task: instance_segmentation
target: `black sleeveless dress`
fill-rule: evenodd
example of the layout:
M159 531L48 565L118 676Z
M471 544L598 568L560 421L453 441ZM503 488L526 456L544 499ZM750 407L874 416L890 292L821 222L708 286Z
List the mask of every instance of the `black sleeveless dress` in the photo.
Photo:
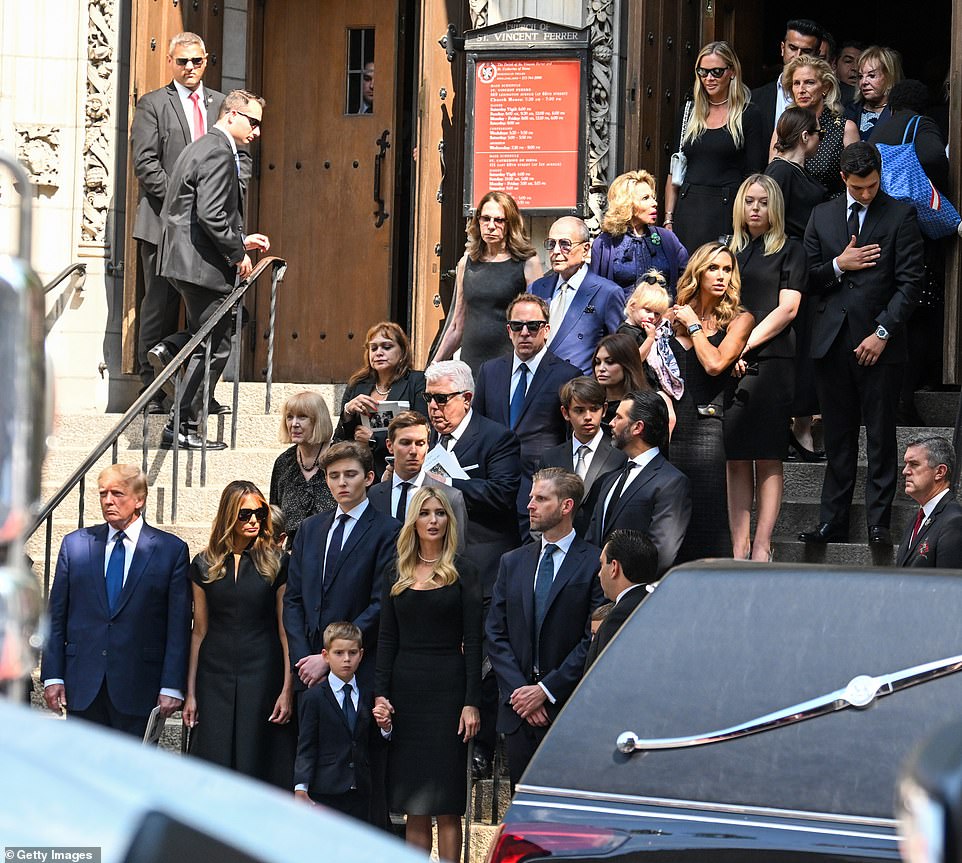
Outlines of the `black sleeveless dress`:
M474 262L469 257L466 261L462 284L463 295L459 300L464 303L464 321L460 358L469 365L476 376L483 362L511 351L512 347L505 325L507 307L513 298L527 289L524 273L524 262L511 259L497 262Z

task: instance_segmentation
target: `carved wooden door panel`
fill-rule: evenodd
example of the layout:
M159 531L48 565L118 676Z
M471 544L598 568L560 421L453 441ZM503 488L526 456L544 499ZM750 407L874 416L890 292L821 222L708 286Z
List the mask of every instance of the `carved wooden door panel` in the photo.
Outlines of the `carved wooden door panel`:
M274 367L275 380L314 382L344 381L360 363L365 332L372 323L390 316L393 256L395 163L400 156L395 133L397 4L376 0L279 0L266 4L261 15L262 92L267 102L260 145L257 223L247 227L270 235L273 252L290 262L278 299ZM255 378L266 369L269 282L257 287L255 318ZM371 110L364 103L364 84L372 62L376 83Z

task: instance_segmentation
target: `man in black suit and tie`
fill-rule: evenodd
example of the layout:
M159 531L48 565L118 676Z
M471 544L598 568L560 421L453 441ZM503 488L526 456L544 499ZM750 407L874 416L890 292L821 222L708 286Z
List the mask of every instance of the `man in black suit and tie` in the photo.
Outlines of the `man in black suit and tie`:
M781 69L775 80L752 90L751 101L758 107L762 117L766 146L772 137L777 122L785 108L793 104L792 92L783 90L781 82ZM782 67L802 53L817 56L821 40L822 28L810 19L792 19L787 22L785 35L780 45Z
M613 531L624 528L643 531L650 537L658 552L657 576L661 576L673 564L686 533L691 513L690 483L688 477L664 458L659 448L668 438L668 412L664 401L655 391L631 392L621 402L612 423L613 444L627 454L628 460L622 470L609 476L602 486L586 537L589 542L603 547Z
M905 325L918 300L923 274L923 246L913 203L892 198L880 190L881 155L873 144L857 142L843 149L839 164L848 193L813 209L804 239L810 269L809 292L816 303L811 346L828 462L822 489L819 525L799 535L802 542L846 542L858 455L859 427L864 419L867 442L866 510L870 545L891 545L890 522L897 477L896 407L906 355Z
M142 517L147 495L147 478L137 466L117 464L103 470L98 479L101 508L106 523L73 531L62 542L49 601L49 630L44 648L41 674L47 706L58 715L65 708L67 713L141 738L145 733L149 715L156 705L165 718L181 707L186 687L190 636L191 606L187 545L176 536L146 525Z
M907 531L900 546L896 561L898 567L915 567L962 568L962 509L951 491L951 480L954 473L955 453L951 444L943 438L935 435L916 438L908 443L905 453L902 474L905 480L905 493L919 504L917 517Z
M580 680L590 639L590 614L604 600L598 574L600 550L575 536L573 518L583 493L583 484L578 476L559 468L547 468L534 475L529 507L531 530L541 532L541 539L502 556L486 628L489 655L499 688L498 732L506 734L510 779L516 785L549 726Z
M132 236L138 240L144 283L144 294L139 310L138 371L145 388L154 380L154 372L147 352L166 338L177 332L180 297L168 280L157 273L156 261L161 235L161 211L174 165L185 148L203 136L217 122L225 96L221 93L204 87L202 79L207 67L207 54L203 41L195 33L185 32L172 37L166 59L172 81L164 87L146 94L138 102L131 129L131 142L133 165L139 186L139 198ZM161 412L162 396L154 402L153 412Z
M415 492L422 487L436 487L442 490L450 503L457 523L458 548L462 553L466 547L467 517L463 496L459 490L446 485L426 472L423 467L428 448L430 425L426 417L415 411L405 411L396 415L388 426L386 444L389 452L393 458L393 467L389 466L384 480L372 486L368 493L368 499L374 508L394 517L403 524Z
M268 251L270 242L264 234L244 234L239 145L248 144L259 136L264 100L248 91L236 90L226 96L220 118L208 133L185 149L173 169L161 215L162 230L157 265L159 274L169 279L185 301L188 331L191 336L205 324L240 278L245 279L253 268L247 250ZM179 446L197 450L203 445L198 432L203 405L204 348L201 344L191 357L186 370L181 401L181 429L173 430L172 419L164 429L162 444L170 446L177 430L180 435ZM210 392L214 389L229 357L231 316L226 314L211 331ZM212 442L208 448L224 449L224 442Z
M612 532L602 551L600 561L599 580L605 596L614 606L601 624L588 649L585 666L585 674L599 654L615 635L637 606L645 600L653 588L658 566L658 551L646 534L631 530L617 530Z
M559 467L577 474L583 480L585 488L584 499L574 518L574 528L579 537L585 537L603 483L610 473L622 470L627 460L627 455L612 444L611 435L600 425L607 407L605 389L593 378L581 376L568 381L560 389L561 413L571 428L572 438L545 451L538 466L539 470L546 467Z
M547 303L541 298L532 294L520 294L512 300L507 309L507 331L515 350L511 354L486 361L480 368L472 406L477 413L512 429L520 440L523 477L518 495L518 510L524 536L528 523L527 506L531 486L530 480L545 449L561 443L566 437L566 425L560 409L559 390L564 383L581 374L580 369L558 357L545 346L550 329L548 323L549 311Z

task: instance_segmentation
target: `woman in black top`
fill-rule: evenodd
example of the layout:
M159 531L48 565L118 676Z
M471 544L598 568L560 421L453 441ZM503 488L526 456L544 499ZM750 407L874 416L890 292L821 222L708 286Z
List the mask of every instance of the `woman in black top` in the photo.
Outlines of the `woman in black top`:
M597 382L605 388L607 407L602 422L608 429L622 399L628 393L640 390L648 390L652 388L647 379L644 366L639 354L636 338L626 333L616 333L604 336L598 343L592 359L592 373Z
M683 105L679 119L679 137L682 152L687 156L687 171L684 183L679 187L674 185L670 174L666 182L664 226L672 230L685 248L690 250L732 232L732 203L735 191L745 177L764 168L767 160L767 146L758 109L750 103L750 91L743 82L739 60L727 42L710 42L699 52L695 65L696 75L687 125L683 128L685 109Z
M786 431L791 413L794 376L795 338L791 328L808 275L806 254L800 242L786 238L784 230L784 207L780 188L769 176L759 174L748 177L739 190L734 205L735 232L730 246L736 254L741 278L741 301L756 321L733 372L738 382L724 422L729 520L735 559L772 560L772 534L779 514L783 488L783 461L787 455ZM751 539L751 517L753 501L758 502L755 538Z
M858 60L858 90L853 104L848 107L845 115L855 123L862 140L868 140L876 125L887 119L892 114L888 103L891 90L903 77L901 61L898 53L891 48L873 45L863 51Z

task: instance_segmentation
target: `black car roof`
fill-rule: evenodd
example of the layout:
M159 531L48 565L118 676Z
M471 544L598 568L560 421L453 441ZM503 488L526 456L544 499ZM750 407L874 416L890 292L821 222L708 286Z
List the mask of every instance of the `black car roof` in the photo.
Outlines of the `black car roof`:
M864 711L850 708L755 735L692 748L620 754L615 739L626 730L642 738L678 737L723 729L842 688L858 674L877 676L962 653L962 573L931 570L844 570L830 567L754 566L733 562L691 564L673 571L637 610L591 669L555 723L522 779L524 785L878 818L892 818L896 772L913 745L940 726L962 714L962 674L952 674L884 696Z

